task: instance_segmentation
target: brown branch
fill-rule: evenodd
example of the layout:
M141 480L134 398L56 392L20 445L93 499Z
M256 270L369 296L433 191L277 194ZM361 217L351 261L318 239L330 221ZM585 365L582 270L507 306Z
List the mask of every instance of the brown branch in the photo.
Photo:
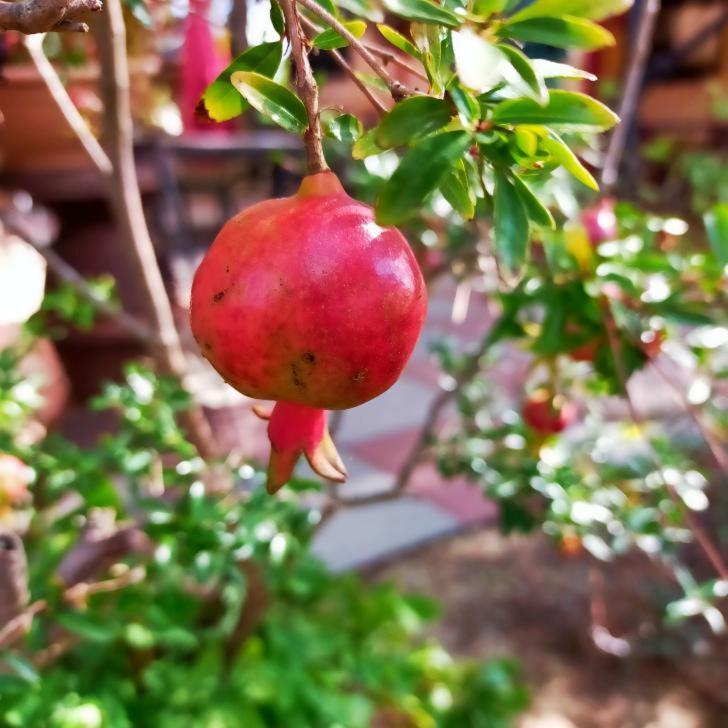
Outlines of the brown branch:
M663 468L647 438L643 437L654 466L660 477L668 494L675 504L682 509L687 525L707 559L721 579L728 580L728 566L720 552L694 514L683 502L679 495L667 481L665 477ZM631 419L640 432L643 421L635 406L628 388L626 373L620 350L616 324L609 300L605 297L601 297L600 302L605 319L605 326L608 342L616 368L618 378L626 400Z
M24 609L28 601L28 581L26 556L22 541L18 535L10 531L0 531L0 626L4 630L13 628L8 627Z
M339 21L314 0L290 0L300 4L323 21L332 28L348 42L351 47L373 70L386 84L394 100L398 101L412 95L411 91L391 76L374 54Z
M25 44L31 58L48 91L70 127L101 174L107 177L112 174L112 165L110 160L70 97L57 72L46 56L42 46L45 33L25 38Z
M616 184L627 139L632 127L637 108L646 66L651 48L657 19L660 10L661 0L646 0L641 12L636 38L618 113L621 121L612 133L605 157L601 178L601 182L605 193L611 190Z
M0 31L12 30L27 34L42 33L52 31L88 32L89 28L87 24L80 21L86 13L100 11L103 5L101 0L26 0L22 2L10 2L6 0L0 0Z
M126 243L125 248L141 285L147 317L158 335L159 344L154 351L162 369L184 382L187 366L172 311L145 218L136 171L133 146L133 127L129 92L130 84L126 48L126 35L121 0L107 0L106 12L102 14L99 26L99 52L101 64L101 86L104 103L104 121L109 153L113 169L109 182L111 200L118 228ZM185 413L186 426L190 438L203 456L213 454L216 448L208 422L199 407L194 407Z
M356 74L354 70L339 51L333 50L328 52L334 60L371 103L380 115L386 113L388 109L373 93L370 89ZM299 15L299 21L310 33L317 34L321 30L313 23L305 17Z
M411 73L429 84L429 79L426 74L422 70L417 68L409 63L402 57L392 52L373 43L361 41L363 46L374 54L378 56L384 61L385 65L389 63L396 65L405 70Z
M232 57L235 58L248 48L247 35L247 0L233 0L227 22L227 26L230 38L230 46Z
M313 75L308 56L307 42L300 23L295 0L280 0L280 4L286 23L286 30L291 47L291 53L295 69L295 83L296 89L305 106L308 122L308 127L304 136L309 175L327 171L328 167L324 157L322 145L322 134L318 104L318 86Z

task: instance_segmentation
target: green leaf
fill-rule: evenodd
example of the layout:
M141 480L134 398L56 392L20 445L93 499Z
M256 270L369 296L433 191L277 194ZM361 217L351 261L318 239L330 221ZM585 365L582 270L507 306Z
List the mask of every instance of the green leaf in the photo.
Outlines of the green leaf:
M474 0L472 7L472 11L473 15L481 17L487 17L493 14L501 13L506 7L508 3L508 0Z
M453 169L449 171L440 185L440 191L450 205L463 219L468 220L473 219L475 212L475 197L471 192L467 175L463 162L460 160L457 166Z
M718 264L722 267L728 266L728 203L718 203L705 213L703 219L710 245Z
M125 0L125 3L132 15L141 25L148 29L154 26L153 20L148 8L146 0Z
M457 28L464 22L458 15L429 0L384 0L385 8L394 14L404 18L408 20L428 24L443 25L448 27Z
M447 90L453 102L458 110L461 120L465 124L474 124L480 120L480 106L476 98L471 93L464 89L457 82L453 81L449 85Z
M322 50L334 50L348 46L348 41L336 31L332 28L328 28L320 33L313 39L312 44L315 47ZM367 28L366 23L360 20L350 21L342 24L354 37L359 38L363 35Z
M598 183L593 176L583 165L572 150L568 146L557 134L551 132L549 136L541 140L542 147L548 151L557 162L561 165L573 176L584 185L596 191L599 189Z
M456 70L459 79L464 86L481 93L489 90L503 80L506 68L509 64L506 57L498 48L487 41L470 28L467 27L452 33L452 39Z
M385 148L406 144L416 139L436 131L446 125L452 117L452 111L445 100L419 95L410 97L396 104L382 119L375 131L376 140L379 146Z
M270 11L270 17L271 23L279 36L283 37L285 30L285 20L280 7L276 0L271 0Z
M564 15L570 15L598 21L608 17L626 12L633 4L633 0L537 0L530 5L512 16L511 20L516 21L539 17L549 16L560 17Z
M376 206L377 220L383 224L394 224L405 219L420 207L431 192L435 189L457 161L470 146L471 138L467 132L453 131L426 137L408 151L391 177L381 189Z
M259 45L248 49L231 62L206 89L197 108L197 113L206 116L215 121L220 122L228 120L240 115L247 109L248 105L241 95L236 91L231 82L232 74L239 71L254 71L265 76L272 77L279 67L282 56L282 45L279 41Z
M352 144L358 140L363 134L363 127L361 122L356 116L346 113L337 116L329 121L325 124L326 132L331 136L341 142Z
M493 120L496 124L541 124L567 130L578 131L602 131L610 128L618 122L618 117L605 105L584 94L560 90L552 90L549 95L549 102L543 107L533 100L524 98L503 101L494 109Z
M553 78L559 78L579 80L582 79L593 81L597 81L597 76L589 72L570 65L553 61L546 59L531 59L531 62L536 72L544 79Z
M371 156L380 154L384 151L377 145L375 137L375 129L372 129L363 134L356 142L353 146L352 151L352 156L354 159L361 160Z
M528 57L520 51L512 46L505 44L501 44L496 47L508 58L511 65L515 70L526 85L526 94L532 96L539 104L546 104L549 97L549 93L544 81L533 65ZM507 75L506 80L510 80Z
M608 46L613 46L616 42L613 35L606 29L591 21L568 16L560 17L540 17L522 21L505 23L499 30L499 35L524 42L535 42L560 48L573 49L592 50Z
M494 206L494 232L495 246L499 259L512 277L518 277L526 260L529 237L529 226L526 208L517 189L502 170L495 170Z
M514 174L512 178L512 181L525 208L529 219L539 226L550 229L555 229L555 221L550 211L548 210L524 181Z
M40 677L36 669L28 659L16 653L6 652L3 657L3 661L11 668L15 675L28 683L39 683Z
M73 612L68 612L57 615L56 619L61 626L91 642L100 643L105 643L113 641L118 636L118 630L116 625L103 618L96 615L91 615L87 613Z
M248 103L260 113L266 116L283 128L291 132L301 134L307 129L308 123L304 105L298 97L285 87L258 73L243 71L239 71L232 74L231 81L233 85L245 98Z
M416 58L420 58L420 53L413 43L404 36L392 28L385 24L378 24L377 28L382 36L391 44L403 52Z
M315 0L317 3L335 17L339 18L339 14L337 6L334 0Z

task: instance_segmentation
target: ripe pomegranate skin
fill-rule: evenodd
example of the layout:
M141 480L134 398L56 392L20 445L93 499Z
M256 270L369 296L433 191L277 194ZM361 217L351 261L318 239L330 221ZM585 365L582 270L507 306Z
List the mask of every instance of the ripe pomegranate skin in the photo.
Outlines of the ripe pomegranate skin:
M578 414L576 406L571 402L563 400L559 397L554 397L546 390L537 390L523 403L522 414L524 422L534 431L542 435L551 435L560 433L576 421Z
M32 478L32 471L23 461L16 457L5 453L0 453L0 510L17 505L25 501L28 495L28 486Z
M583 210L581 216L581 221L592 244L597 245L603 242L616 239L618 236L618 230L617 221L615 213L615 202L613 198L605 197L593 206Z
M409 245L396 228L383 228L375 222L373 209L348 197L333 172L325 172L305 177L298 192L291 197L261 202L236 215L223 227L195 273L191 297L191 326L203 354L231 386L251 397L279 402L270 418L269 433L273 447L268 489L276 489L287 480L293 467L281 467L293 451L310 455L312 439L329 454L325 478L337 471L343 479L335 449L324 446L328 437L324 418L307 410L342 409L357 406L381 394L396 381L413 350L426 316L427 299L424 281Z

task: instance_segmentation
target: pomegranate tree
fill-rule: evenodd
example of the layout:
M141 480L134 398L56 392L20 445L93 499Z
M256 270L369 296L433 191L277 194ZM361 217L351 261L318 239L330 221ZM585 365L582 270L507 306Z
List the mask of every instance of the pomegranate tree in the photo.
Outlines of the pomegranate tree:
M268 474L268 489L274 493L288 480L302 452L316 472L329 480L344 481L347 472L329 435L325 410L351 408L378 396L397 380L415 345L425 318L427 297L424 281L410 248L398 229L377 225L372 209L348 196L332 171L306 176L295 196L261 202L236 215L223 227L199 267L193 282L191 301L191 327L203 354L230 385L250 397L277 401L271 413L257 412L269 421L268 432L272 449Z

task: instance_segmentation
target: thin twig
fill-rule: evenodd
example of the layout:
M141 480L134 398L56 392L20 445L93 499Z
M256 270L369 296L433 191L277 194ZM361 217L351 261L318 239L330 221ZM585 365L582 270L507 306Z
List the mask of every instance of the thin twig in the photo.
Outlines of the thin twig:
M396 65L409 72L426 82L429 83L429 79L425 73L408 62L402 57L392 52L373 43L361 41L362 45L374 54L380 57L386 64L390 63Z
M9 2L5 0L0 0L0 31L14 30L26 34L44 33L50 31L88 32L89 28L85 22L80 22L80 18L89 12L95 12L101 10L102 4L101 0L26 0L22 2Z
M686 522L696 541L711 564L721 579L728 580L728 566L723 557L691 510L685 506L679 495L667 481L665 477L664 470L651 444L646 437L642 436L654 465L670 497L683 511ZM640 432L643 421L635 406L628 388L626 373L620 350L616 324L609 300L605 297L601 297L600 303L605 319L605 327L608 341L621 387L623 391L631 419Z
M383 114L388 111L387 107L376 97L365 83L357 76L355 71L345 59L342 54L335 50L329 51L332 58L349 77L375 108L379 114ZM318 27L304 16L299 15L299 20L302 26L308 30L311 34L317 34L321 31Z
M70 97L57 72L46 56L42 46L45 33L25 37L25 45L38 72L45 84L54 101L72 130L101 174L108 178L112 172L112 163Z
M413 93L391 76L374 54L338 20L314 0L292 0L298 3L317 16L338 33L348 42L351 47L373 70L386 84L394 100L399 101L409 96Z
M632 129L646 67L651 48L657 19L661 4L661 0L646 0L640 16L633 52L618 112L621 121L612 133L605 157L601 178L602 187L605 193L611 190L616 184L627 139Z
M682 408L689 414L701 433L716 463L724 475L728 475L728 455L721 444L717 436L703 420L699 410L696 406L689 402L687 398L680 388L664 371L654 358L649 361L653 369L661 378L672 391Z
M322 147L322 134L318 104L318 86L313 75L308 56L308 50L306 46L306 38L300 24L295 0L280 0L280 4L286 23L286 31L291 47L291 53L295 69L295 85L299 95L304 104L308 120L308 127L304 136L309 174L314 174L328 170Z

